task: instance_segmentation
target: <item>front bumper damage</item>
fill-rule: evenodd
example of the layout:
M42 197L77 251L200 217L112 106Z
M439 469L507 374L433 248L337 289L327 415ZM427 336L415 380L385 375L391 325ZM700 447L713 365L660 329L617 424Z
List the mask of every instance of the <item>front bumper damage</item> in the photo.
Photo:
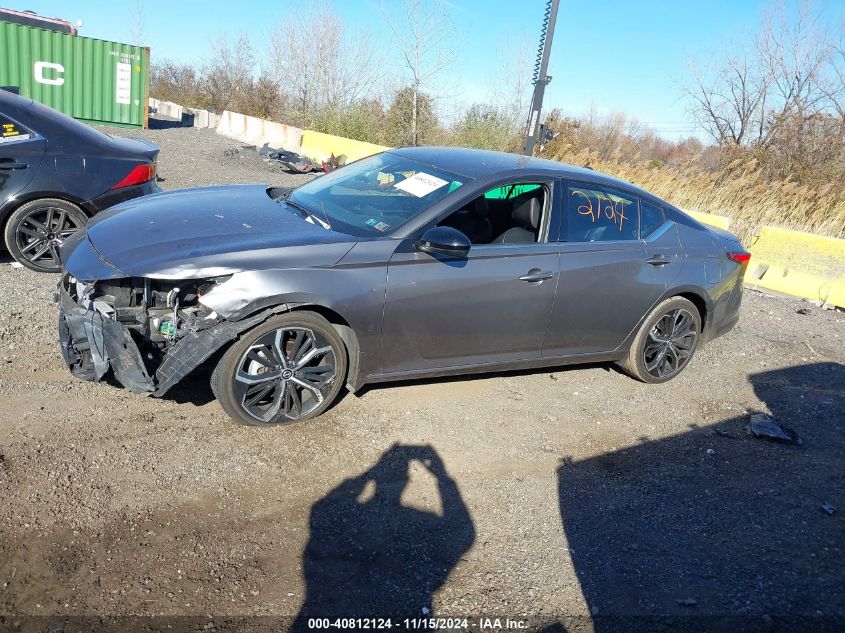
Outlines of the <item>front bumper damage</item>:
M132 393L144 393L160 397L228 342L234 340L242 332L260 323L273 314L287 310L287 306L279 305L239 321L228 321L218 318L190 327L166 348L161 358L154 359L152 354L143 354L133 333L97 302L84 299L74 300L69 291L71 282L66 274L59 285L54 296L59 308L58 330L62 355L69 369L77 378L87 381L102 381L111 368L115 379Z

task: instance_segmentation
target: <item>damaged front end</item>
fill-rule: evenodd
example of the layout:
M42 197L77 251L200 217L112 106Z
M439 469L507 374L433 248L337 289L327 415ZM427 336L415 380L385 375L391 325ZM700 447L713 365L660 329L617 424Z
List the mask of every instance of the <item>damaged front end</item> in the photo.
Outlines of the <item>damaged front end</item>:
M160 397L239 333L262 321L283 307L274 308L240 321L228 321L200 302L200 298L229 277L180 282L145 278L122 278L84 283L65 273L55 294L59 309L59 334L62 354L71 372L78 378L88 381L101 381L110 370L118 382L133 393L147 393Z

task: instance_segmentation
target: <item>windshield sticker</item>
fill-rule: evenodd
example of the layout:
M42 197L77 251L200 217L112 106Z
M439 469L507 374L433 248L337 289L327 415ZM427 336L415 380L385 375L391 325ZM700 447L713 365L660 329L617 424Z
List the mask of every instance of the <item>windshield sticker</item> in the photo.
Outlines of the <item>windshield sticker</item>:
M393 185L394 187L417 197L423 197L436 190L448 184L448 181L444 180L423 172L418 172L412 176Z
M386 223L373 218L369 218L365 223L365 225L369 226L381 232L382 232L388 229L390 225Z

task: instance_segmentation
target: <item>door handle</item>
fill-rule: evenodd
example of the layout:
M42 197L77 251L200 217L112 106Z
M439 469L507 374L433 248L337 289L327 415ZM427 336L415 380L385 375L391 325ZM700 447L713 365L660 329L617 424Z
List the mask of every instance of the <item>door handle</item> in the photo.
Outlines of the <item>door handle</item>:
M671 259L666 257L661 254L656 254L645 261L649 264L656 266L662 266L671 263Z
M531 269L528 273L519 277L519 280L529 282L533 282L535 283L550 279L553 277L554 273L550 271L542 271L539 269Z
M9 170L25 169L29 166L27 163L13 162L4 162L0 161L0 169Z

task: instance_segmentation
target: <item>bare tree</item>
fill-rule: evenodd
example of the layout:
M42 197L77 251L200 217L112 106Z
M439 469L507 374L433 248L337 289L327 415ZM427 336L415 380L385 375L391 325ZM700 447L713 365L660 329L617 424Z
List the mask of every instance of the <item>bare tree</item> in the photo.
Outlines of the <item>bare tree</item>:
M794 20L780 1L765 12L762 32L757 39L757 51L771 88L771 105L777 117L792 113L800 117L816 114L824 110L829 104L821 81L824 71L833 55L834 49L829 31L824 27L821 14L813 11L810 1L805 0L800 7Z
M217 111L234 108L243 95L252 89L255 73L255 60L252 45L247 35L243 33L231 43L225 35L220 35L212 43L213 56L204 66L201 72L204 80L209 109Z
M321 4L307 14L294 9L270 34L273 72L281 90L290 96L292 107L298 116L308 121L315 116L339 113L364 97L373 97L373 86L377 83L379 64L374 63L375 52L374 39L367 31L348 33L341 19L327 7Z
M405 86L411 88L411 102L409 126L411 145L418 145L420 138L419 124L421 104L421 96L424 92L429 98L434 94L436 80L441 73L456 61L456 45L453 26L444 3L439 0L399 0L391 2L389 11L382 8L383 15L391 32L405 72Z
M834 48L831 58L825 91L833 106L841 118L845 121L845 22L840 29L840 39L838 44Z
M690 113L714 139L719 145L741 145L759 140L764 133L766 102L769 86L768 76L763 71L753 51L744 50L730 56L722 62L703 71L695 62L689 62L690 82L682 87L682 92L688 97L691 104Z
M136 0L129 17L129 22L130 38L132 43L137 46L144 46L146 37L146 22L144 10L140 0Z
M531 45L526 34L524 33L519 37L508 36L500 44L497 51L496 73L491 77L491 99L498 114L510 122L515 131L522 130L532 97L532 70Z

